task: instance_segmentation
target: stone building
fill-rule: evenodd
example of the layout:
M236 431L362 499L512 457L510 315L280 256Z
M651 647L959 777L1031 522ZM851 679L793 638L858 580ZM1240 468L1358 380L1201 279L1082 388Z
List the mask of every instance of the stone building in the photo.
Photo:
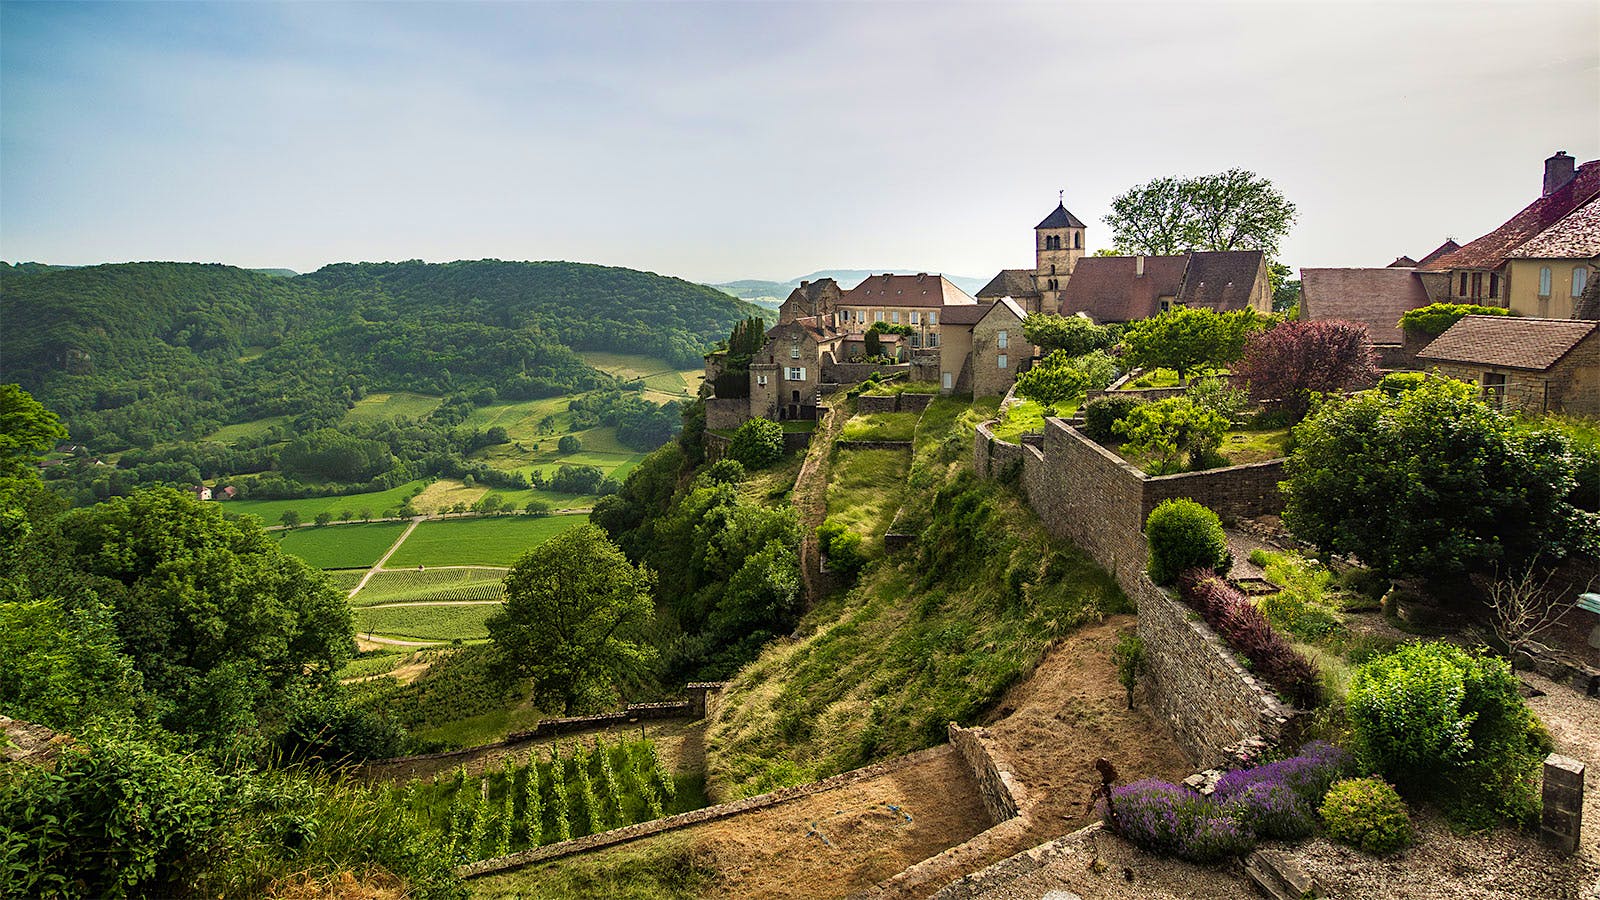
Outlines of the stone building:
M752 360L749 369L749 409L745 418L792 419L815 419L825 366L835 361L844 336L819 317L808 317L777 325L768 331L766 344Z
M1592 199L1508 254L1506 262L1509 307L1516 314L1546 318L1579 318L1575 307L1600 265L1600 195Z
M816 281L803 281L779 307L778 324L786 324L801 318L817 318L833 323L843 292L834 278L823 278Z
M1532 413L1551 411L1600 417L1600 321L1537 318L1514 316L1466 316L1430 343L1417 357L1421 364L1437 367L1440 374L1478 384L1486 401L1497 408Z
M1058 203L1057 207L1035 227L1035 267L1031 269L1004 269L977 293L977 300L991 303L1008 296L1027 312L1059 313L1062 292L1084 254L1085 224L1064 207L1064 203Z
M860 340L875 323L907 326L912 329L909 345L912 350L937 348L941 339L941 314L945 308L976 305L978 301L941 275L922 273L907 275L887 273L868 277L849 291L843 292L834 317L834 327Z
M1427 305L1431 302L1413 267L1390 267L1384 268L1301 268L1300 319L1305 320L1340 320L1358 323L1366 327L1382 368L1406 368L1412 364L1411 353L1420 348L1407 348L1404 331L1399 326L1400 317L1407 311Z
M1011 298L1003 298L989 307L971 329L971 348L969 366L971 373L971 391L975 397L1004 395L1015 382L1017 374L1029 365L1037 349L1026 341L1022 327L1027 312Z

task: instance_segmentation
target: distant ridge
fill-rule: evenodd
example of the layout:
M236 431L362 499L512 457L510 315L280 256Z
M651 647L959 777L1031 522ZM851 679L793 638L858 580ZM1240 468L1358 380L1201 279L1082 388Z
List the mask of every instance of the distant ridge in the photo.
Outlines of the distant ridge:
M707 285L739 298L755 301L770 297L781 302L803 281L813 281L825 278L834 278L842 288L847 290L854 287L869 276L889 272L900 274L937 271L925 268L889 268L863 270L821 270L783 282L755 279L747 279ZM986 284L989 279L939 273L967 293L974 294Z

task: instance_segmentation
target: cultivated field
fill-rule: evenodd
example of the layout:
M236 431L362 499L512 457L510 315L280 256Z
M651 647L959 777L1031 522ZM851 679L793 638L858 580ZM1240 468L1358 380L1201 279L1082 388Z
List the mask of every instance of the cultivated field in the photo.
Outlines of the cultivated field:
M504 595L502 582L506 573L506 569L491 567L382 570L375 574L351 601L354 606L431 602L472 601L501 601Z
M644 398L659 403L690 400L696 396L704 374L703 368L675 369L663 361L648 356L597 351L586 351L579 354L590 366L617 377L632 380L641 380L645 385Z
M428 481L418 480L385 491L329 497L287 500L236 500L223 502L222 507L226 513L254 515L264 525L277 525L285 511L293 510L299 514L302 522L311 522L319 512L327 511L339 521L347 511L354 518L367 518L361 514L368 511L373 517L382 517L386 511L391 513L399 507L404 500L426 485Z
M423 641L482 640L489 636L483 622L500 608L500 604L482 604L439 606L406 604L397 606L359 607L355 609L355 625L357 633Z
M421 420L441 404L443 398L404 392L391 393L372 393L357 401L354 407L345 414L345 422L376 422L404 417Z
M302 559L316 568L335 569L371 567L404 531L406 524L399 522L382 522L303 527L291 530L273 532L283 550Z
M586 514L543 517L514 516L433 520L422 522L386 563L386 568L453 565L510 566L534 546L563 531L588 521Z

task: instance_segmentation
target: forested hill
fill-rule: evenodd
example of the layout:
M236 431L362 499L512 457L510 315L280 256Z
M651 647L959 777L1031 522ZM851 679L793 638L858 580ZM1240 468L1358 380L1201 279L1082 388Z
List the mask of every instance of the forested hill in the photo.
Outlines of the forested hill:
M573 348L649 353L683 365L697 364L705 348L757 309L704 286L642 272L573 263L512 263L485 261L444 264L340 264L291 279L215 264L135 263L65 269L0 265L0 380L17 382L67 421L74 437L105 451L203 435L222 425L273 416L297 417L306 427L335 418L364 390L407 390L436 395L487 385L509 398L536 398L605 386L611 379L584 364Z

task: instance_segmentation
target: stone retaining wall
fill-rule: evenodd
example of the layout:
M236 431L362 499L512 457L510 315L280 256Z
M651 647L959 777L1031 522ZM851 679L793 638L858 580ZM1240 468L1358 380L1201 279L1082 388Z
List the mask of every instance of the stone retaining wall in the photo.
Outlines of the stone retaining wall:
M835 442L835 447L840 450L890 450L911 451L914 445L912 441L868 440L854 441L840 440Z
M1230 747L1255 736L1275 745L1291 742L1295 711L1279 700L1275 692L1244 669L1224 642L1194 611L1142 573L1131 595L1138 607L1138 633L1144 644L1152 704L1169 723L1193 762L1204 767L1226 760Z
M473 878L625 843L671 831L764 809L920 764L952 750L948 746L942 746L916 752L818 781L748 798L526 850L500 857L470 863L456 868L456 874L464 878Z
M748 398L719 398L713 397L705 399L706 427L710 429L734 429L750 418L750 402Z
M899 375L909 375L913 367L908 363L894 364L890 365L861 363L833 363L822 366L821 381L842 384L851 384L864 381L875 373L882 376Z
M934 394L908 393L901 393L891 396L871 396L863 394L857 398L857 411L861 413L919 412L925 409L938 395Z
M1016 817L1029 805L1025 790L1007 765L999 759L987 730L982 728L964 728L952 722L948 726L950 744L959 751L971 769L982 800L995 825Z

